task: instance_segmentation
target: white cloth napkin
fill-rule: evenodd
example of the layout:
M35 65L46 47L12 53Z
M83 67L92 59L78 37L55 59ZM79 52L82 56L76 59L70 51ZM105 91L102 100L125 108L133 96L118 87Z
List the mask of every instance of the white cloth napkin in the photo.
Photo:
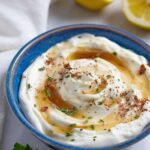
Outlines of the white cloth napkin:
M46 30L49 6L51 0L0 0L0 51L4 50L8 50L17 49L25 43L25 42L34 37L38 34Z
M5 108L6 101L4 91L4 81L7 69L10 62L10 61L14 55L17 51L15 50L16 51L12 50L14 51L8 51L6 56L6 52L0 53L0 67L1 65L0 69L1 67L0 72L0 141L1 139L3 128L4 120L6 111L5 113L6 106Z
M48 17L49 7L51 0L0 0L0 51L12 50L16 50L16 53L22 45L37 35L43 32L47 29L47 21ZM5 74L7 70L8 64L10 61L10 59L14 54L15 53L12 51L6 53L10 53L10 57L5 57L6 55L5 53L1 53L0 62L1 62L0 67L0 119L0 142L3 128L3 125L5 113L5 109L4 86L4 82L3 84Z

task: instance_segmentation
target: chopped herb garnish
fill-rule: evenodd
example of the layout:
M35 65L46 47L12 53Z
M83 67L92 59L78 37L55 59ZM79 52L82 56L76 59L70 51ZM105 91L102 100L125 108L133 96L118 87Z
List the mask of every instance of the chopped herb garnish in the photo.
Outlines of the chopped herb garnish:
M108 129L108 132L111 132L111 129Z
M90 126L93 131L95 128L95 127L96 126L92 125Z
M45 70L45 67L42 67L37 70L41 71Z
M44 92L46 96L51 97L51 92L46 88L45 87Z
M81 79L82 76L80 75L76 77L78 78L76 79Z
M117 56L117 52L113 52L112 54L116 56Z
M99 122L99 123L103 123L104 125L104 120L100 119Z
M76 140L74 139L69 140L72 142Z
M57 124L53 123L50 125L54 126Z
M94 117L90 116L86 119L92 119Z
M101 101L97 103L99 104L97 105L102 105L104 103Z
M27 84L27 89L30 89L31 88L31 84Z
M71 124L67 127L72 128L76 127L76 124Z
M68 132L64 135L66 135L66 137L72 136L72 132Z
M47 131L51 134L53 134L53 131L51 130Z
M69 78L70 76L70 74L68 74L64 76L66 77L64 78Z
M97 87L96 92L99 92L99 88L98 89Z
M93 136L93 141L95 141L97 137L98 136Z
M111 78L111 75L108 75L106 76L108 80L109 79Z
M83 122L84 124L88 123L88 119L87 119Z
M24 145L17 143L15 143L14 146L13 150L33 150L28 144L24 146Z
M134 119L138 119L139 117L137 114L134 118Z
M52 77L48 77L48 80L51 81L54 79Z
M64 108L62 108L59 110L66 114L71 116L75 114L77 112L77 108L75 107L74 106L71 110Z
M82 127L81 129L80 127L80 131L83 131Z
M60 108L60 111L67 114L68 110L69 109L64 108Z

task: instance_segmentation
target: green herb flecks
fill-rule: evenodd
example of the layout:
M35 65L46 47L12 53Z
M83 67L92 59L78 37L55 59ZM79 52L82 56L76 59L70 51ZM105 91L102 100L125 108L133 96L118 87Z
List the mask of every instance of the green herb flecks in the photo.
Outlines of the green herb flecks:
M82 38L83 37L79 35L78 38Z
M53 134L53 131L52 130L48 130L49 135L50 134Z
M37 70L39 71L44 71L45 69L45 67L42 67Z
M51 97L51 92L46 88L45 87L44 92L47 97Z
M14 146L13 150L33 150L28 144L24 146L24 145L17 143L15 143ZM38 150L38 149L37 148L37 150Z
M106 76L108 80L109 79L111 78L111 75L108 75Z
M83 123L83 124L87 124L89 120L87 118Z
M66 131L65 136L68 137L72 136L73 133L71 132L67 132Z
M135 120L139 118L139 116L137 115L135 116L134 117Z
M77 112L77 108L75 107L73 107L73 108L69 110L69 109L64 108L60 108L60 111L68 115L72 116Z
M92 119L94 117L90 116L86 119Z
M93 131L95 128L95 127L96 126L92 125L90 126Z
M95 62L97 62L97 59L94 59Z
M50 125L54 126L57 124L53 123Z
M31 84L28 83L27 85L27 89L30 89L31 88Z
M48 77L48 80L51 81L54 79L52 77Z
M80 75L76 77L78 78L76 79L81 79L82 77L82 75Z
M67 127L72 128L76 127L76 124L71 124Z
M97 136L93 136L93 141L96 141Z
M97 103L99 104L97 105L102 105L104 103L101 101Z
M112 52L113 55L117 56L117 52Z
M100 119L99 122L100 123L104 124L104 120Z
M72 142L76 140L74 139L69 140Z
M99 88L97 88L96 90L97 94L99 92Z
M86 119L86 121L85 119L83 123L86 124L90 121L89 120L93 118L92 116L88 116Z
M64 76L66 77L64 78L69 78L70 76L70 74L68 74Z

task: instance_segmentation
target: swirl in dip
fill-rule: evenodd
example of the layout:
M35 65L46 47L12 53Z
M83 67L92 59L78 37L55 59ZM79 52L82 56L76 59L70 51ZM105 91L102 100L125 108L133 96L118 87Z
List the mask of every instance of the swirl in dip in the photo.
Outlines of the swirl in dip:
M84 147L98 147L111 145L130 139L139 134L150 121L150 68L146 59L126 49L103 37L99 37L89 34L83 34L74 37L64 42L59 43L51 48L46 52L36 59L24 73L22 79L20 89L20 100L23 110L32 123L43 133L59 141L69 144Z

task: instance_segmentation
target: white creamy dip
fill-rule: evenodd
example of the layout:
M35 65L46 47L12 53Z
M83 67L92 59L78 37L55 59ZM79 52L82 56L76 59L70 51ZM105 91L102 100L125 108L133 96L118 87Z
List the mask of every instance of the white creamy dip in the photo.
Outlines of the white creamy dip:
M148 66L148 62L145 58L130 51L103 37L98 37L91 34L82 34L60 43L54 46L37 58L23 74L19 92L21 105L25 114L39 131L55 139L64 143L84 147L98 147L111 145L125 141L134 137L139 134L150 121L150 67Z

